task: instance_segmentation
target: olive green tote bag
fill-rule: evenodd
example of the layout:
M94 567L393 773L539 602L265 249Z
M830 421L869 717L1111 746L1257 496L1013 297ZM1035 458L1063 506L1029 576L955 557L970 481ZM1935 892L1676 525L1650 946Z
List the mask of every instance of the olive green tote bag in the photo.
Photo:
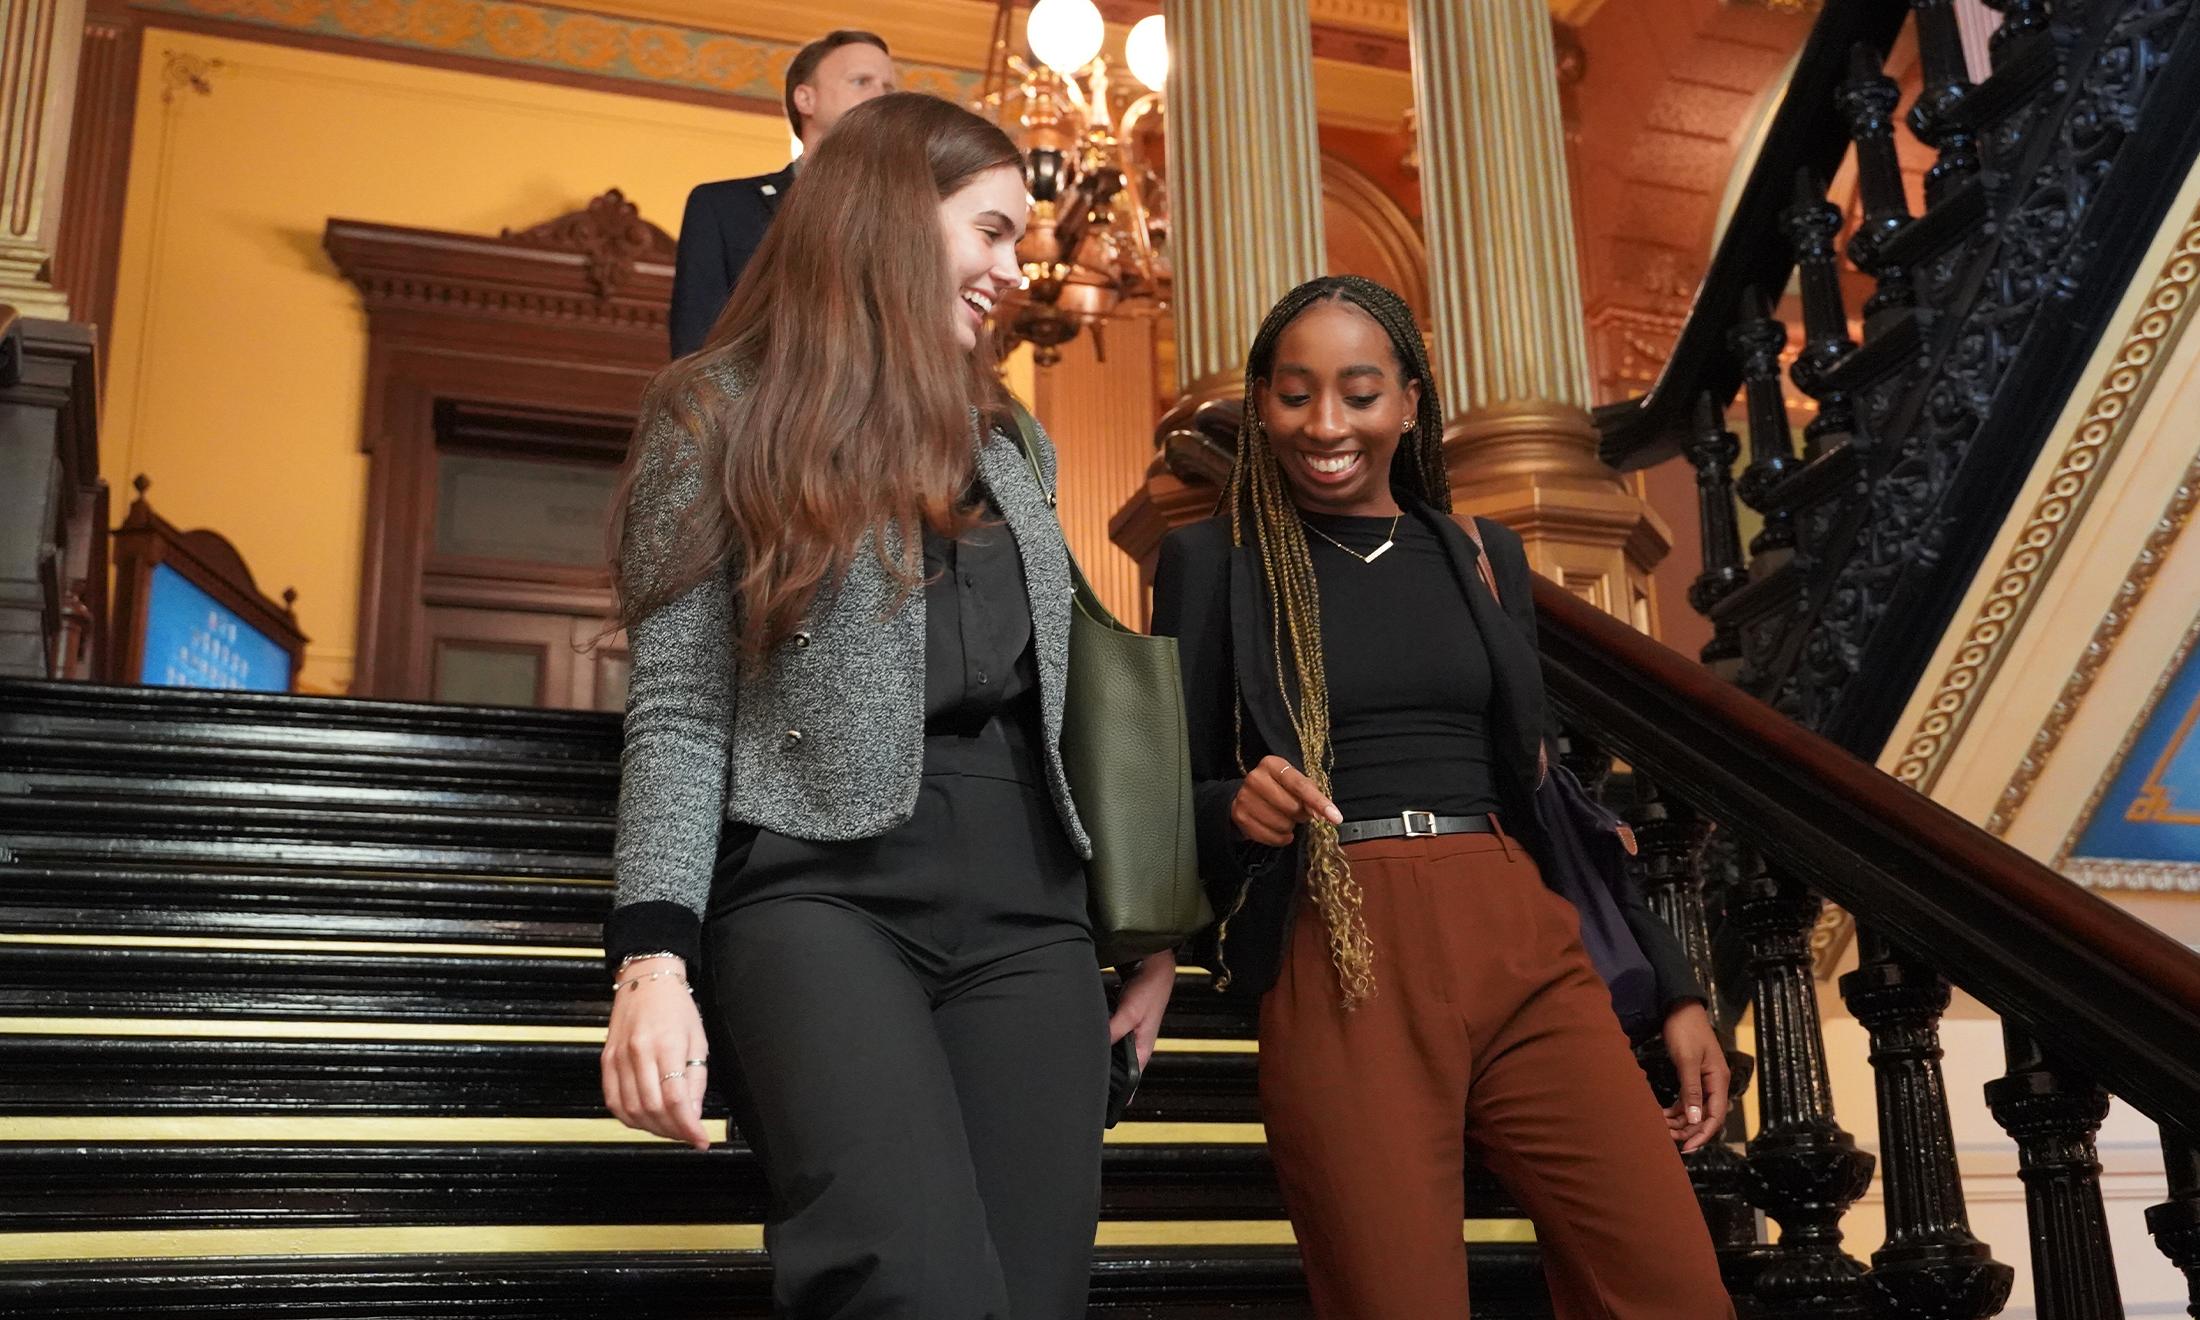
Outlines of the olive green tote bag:
M1072 797L1095 850L1088 871L1090 914L1101 965L1116 965L1178 946L1213 920L1198 874L1193 789L1176 639L1146 635L1123 625L1104 607L1071 555L1070 564L1075 593L1061 751ZM1056 499L1038 462L1034 420L1020 405L1012 409L1025 456L1053 508Z

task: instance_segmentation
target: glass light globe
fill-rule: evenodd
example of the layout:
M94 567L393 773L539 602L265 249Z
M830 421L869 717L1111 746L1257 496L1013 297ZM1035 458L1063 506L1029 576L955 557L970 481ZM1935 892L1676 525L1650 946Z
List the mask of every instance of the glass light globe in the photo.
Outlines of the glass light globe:
M1069 75L1088 65L1099 52L1105 37L1105 25L1102 15L1091 0L1038 0L1030 12L1026 33L1027 41L1037 59L1060 74Z
M1142 19L1131 28L1125 41L1125 58L1132 74L1146 87L1155 91L1163 90L1170 63L1170 52L1166 41L1165 22L1162 15L1154 14Z

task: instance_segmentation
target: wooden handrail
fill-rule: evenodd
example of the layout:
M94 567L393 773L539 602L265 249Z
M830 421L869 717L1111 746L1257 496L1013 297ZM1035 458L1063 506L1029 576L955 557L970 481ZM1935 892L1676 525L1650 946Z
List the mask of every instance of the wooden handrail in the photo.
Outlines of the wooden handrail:
M1552 581L1536 579L1541 646L1551 697L1570 721L1668 792L1686 800L1767 858L1889 937L2152 1118L2200 1139L2200 956L1688 660L1597 610Z
M1739 388L1742 368L1725 343L1746 291L1784 289L1796 261L1778 219L1792 203L1797 169L1809 168L1820 178L1831 178L1851 145L1836 95L1848 75L1850 50L1858 43L1885 54L1911 12L1907 0L1828 0L1794 66L1794 72L1678 338L1649 394L1597 409L1603 461L1625 471L1653 465L1676 454L1685 440L1697 398L1707 391L1723 404Z

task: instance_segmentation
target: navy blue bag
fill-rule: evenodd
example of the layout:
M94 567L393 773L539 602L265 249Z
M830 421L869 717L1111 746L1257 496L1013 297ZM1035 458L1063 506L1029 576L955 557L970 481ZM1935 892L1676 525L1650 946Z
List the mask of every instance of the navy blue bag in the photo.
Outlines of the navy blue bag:
M1545 884L1577 909L1583 946L1610 992L1613 1007L1630 1040L1641 1041L1659 1032L1663 1018L1655 973L1620 908L1620 899L1633 882L1628 861L1636 850L1632 829L1589 794L1572 771L1551 759L1545 747L1539 750L1542 778L1534 793L1535 831L1543 845L1537 860ZM1483 582L1502 607L1502 599L1480 530L1470 517L1463 525L1479 552L1478 565Z
M1655 974L1620 909L1619 898L1633 882L1628 864L1635 844L1630 827L1592 797L1564 764L1551 764L1534 796L1538 830L1544 845L1539 863L1545 883L1579 912L1582 942L1593 964L1609 989L1614 1009L1630 1039L1640 1041L1656 1034L1663 1022Z

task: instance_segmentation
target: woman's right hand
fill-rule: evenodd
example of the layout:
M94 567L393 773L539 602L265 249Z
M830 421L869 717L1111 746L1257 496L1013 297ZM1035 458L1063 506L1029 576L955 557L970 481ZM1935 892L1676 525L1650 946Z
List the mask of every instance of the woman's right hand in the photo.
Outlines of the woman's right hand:
M1248 840L1275 848L1291 844L1297 825L1320 817L1339 825L1343 819L1335 805L1301 772L1279 756L1267 756L1247 774L1230 806L1232 824Z
M664 976L627 988L615 989L608 1033L601 1057L602 1092L608 1109L625 1125L707 1151L711 1143L701 1119L708 1047L700 1014L682 976ZM634 962L620 971L621 982L657 971L681 971L681 961L673 957Z

